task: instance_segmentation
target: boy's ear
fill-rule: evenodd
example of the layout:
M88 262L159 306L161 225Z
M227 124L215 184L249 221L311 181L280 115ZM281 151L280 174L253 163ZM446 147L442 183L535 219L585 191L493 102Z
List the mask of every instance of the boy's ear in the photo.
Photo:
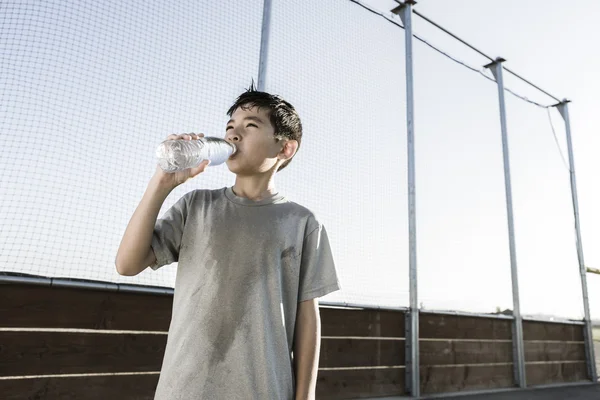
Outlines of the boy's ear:
M278 155L278 158L283 160L287 160L292 158L295 154L298 148L298 142L295 140L285 140L285 141L281 150Z

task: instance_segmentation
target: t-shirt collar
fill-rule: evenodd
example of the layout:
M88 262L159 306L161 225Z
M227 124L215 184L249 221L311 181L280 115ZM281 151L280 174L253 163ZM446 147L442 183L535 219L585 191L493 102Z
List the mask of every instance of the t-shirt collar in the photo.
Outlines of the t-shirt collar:
M233 187L225 187L225 195L228 199L234 203L239 205L250 206L259 206L278 203L285 201L285 197L278 192L258 201L255 201L248 198L237 196L233 191Z

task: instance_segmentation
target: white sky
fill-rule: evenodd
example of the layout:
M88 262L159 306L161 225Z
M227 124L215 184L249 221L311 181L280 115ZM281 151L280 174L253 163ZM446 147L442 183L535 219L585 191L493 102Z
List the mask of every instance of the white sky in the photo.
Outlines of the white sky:
M600 34L596 19L600 13L600 3L593 0L584 0L566 3L556 0L508 0L500 2L473 0L446 1L442 0L420 0L414 8L421 13L493 58L500 56L507 60L505 66L557 97L573 100L569 108L575 161L584 257L587 266L600 268L600 213L597 208L600 203L600 188L597 177L600 166L598 154L600 149L598 101L600 82L597 78L597 72L600 68L600 53L595 51ZM485 65L486 61L474 52L431 27L427 22L415 16L413 20L415 32L422 33L451 54L473 66ZM543 290L545 276L541 267L537 279L529 279L521 285L521 290L531 290L539 295L537 299L540 305L547 298L558 298L567 303L571 296L558 288L554 290ZM592 316L600 317L600 276L587 274ZM525 88L519 92L544 104L554 104L553 100L536 91ZM390 10L397 5L395 1L369 0L369 4L380 10ZM562 120L555 111L552 118L556 126L562 126ZM428 119L428 115L417 116L417 136L419 120ZM511 108L508 113L510 142ZM573 262L568 268L577 268L576 259ZM419 69L419 59L415 58L415 67ZM566 158L566 145L562 151Z
M115 274L113 260L122 234L154 170L153 149L169 133L196 131L222 136L226 120L224 112L257 72L262 0L232 1L169 7L158 2L142 9L132 5L91 3L74 8L61 2L2 2L0 50L5 55L0 65L2 142L0 193L0 270L166 286L174 284L174 265L130 279ZM305 141L293 164L278 176L278 186L288 197L315 210L328 229L344 289L322 299L332 302L408 306L408 281L404 37L401 29L347 0L305 3L275 1L266 88L290 100L298 108L305 127ZM497 95L494 84L415 41L415 73L419 298L425 308L487 312L512 306ZM421 0L416 9L493 57L504 56L507 66L560 98L574 100L570 107L585 258L588 266L600 267L600 214L596 209L600 196L594 174L600 167L598 159L600 117L593 107L600 85L593 75L600 68L600 55L592 50L600 36L593 17L600 12L600 3L589 0L568 5L557 1L506 1L502 2ZM582 307L568 179L545 111L506 94L522 309L524 313L581 317ZM415 32L443 50L474 67L481 68L486 60L415 17ZM161 213L184 193L195 188L219 188L233 183L233 176L222 165L171 193ZM554 101L505 74L506 86L542 104ZM588 275L592 315L600 319L600 276ZM562 120L554 108L551 115L562 151L567 156ZM370 4L383 11L393 8L396 2L371 0ZM32 138L24 155L22 138Z

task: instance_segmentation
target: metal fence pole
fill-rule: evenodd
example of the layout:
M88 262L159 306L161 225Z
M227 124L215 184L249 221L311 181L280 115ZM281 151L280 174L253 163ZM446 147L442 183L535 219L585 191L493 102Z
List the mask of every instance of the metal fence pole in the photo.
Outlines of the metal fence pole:
M508 224L511 270L513 305L513 355L514 375L516 384L522 388L526 387L526 381L524 351L522 319L520 309L518 277L513 211L509 151L507 135L506 112L505 106L502 62L506 60L498 57L495 61L485 66L491 70L496 80L498 89L500 116L502 139L505 185L507 214Z
M261 43L259 61L258 81L257 86L257 90L261 91L265 90L267 64L268 58L268 51L270 31L271 12L271 8L272 0L264 0L263 7L263 13L261 35Z
M409 231L409 282L410 306L405 319L405 363L405 380L408 393L415 397L420 397L419 327L419 317L417 285L416 222L415 169L414 124L413 68L412 25L412 8L417 2L413 0L408 0L392 11L398 13L404 25L405 35L406 81L407 109L408 193Z
M575 170L571 134L570 122L568 110L568 100L564 99L557 107L563 118L565 123L568 152L570 172L570 179L572 199L574 214L576 237L576 244L582 288L584 307L584 328L588 377L594 382L598 379L595 362L594 347L588 297L586 271L584 260L581 237L578 204Z

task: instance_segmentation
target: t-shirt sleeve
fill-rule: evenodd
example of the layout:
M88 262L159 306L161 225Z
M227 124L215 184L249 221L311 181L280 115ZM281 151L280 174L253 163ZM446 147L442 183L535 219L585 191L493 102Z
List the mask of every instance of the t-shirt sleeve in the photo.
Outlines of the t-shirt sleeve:
M154 271L161 267L178 261L180 248L186 219L188 210L188 203L191 196L191 191L181 198L167 210L161 218L157 219L153 232L151 246L157 259L154 264L149 265Z
M324 226L320 225L307 235L304 240L301 259L298 302L304 301L323 296L330 293L341 289L340 283L336 271L332 253L326 230Z

